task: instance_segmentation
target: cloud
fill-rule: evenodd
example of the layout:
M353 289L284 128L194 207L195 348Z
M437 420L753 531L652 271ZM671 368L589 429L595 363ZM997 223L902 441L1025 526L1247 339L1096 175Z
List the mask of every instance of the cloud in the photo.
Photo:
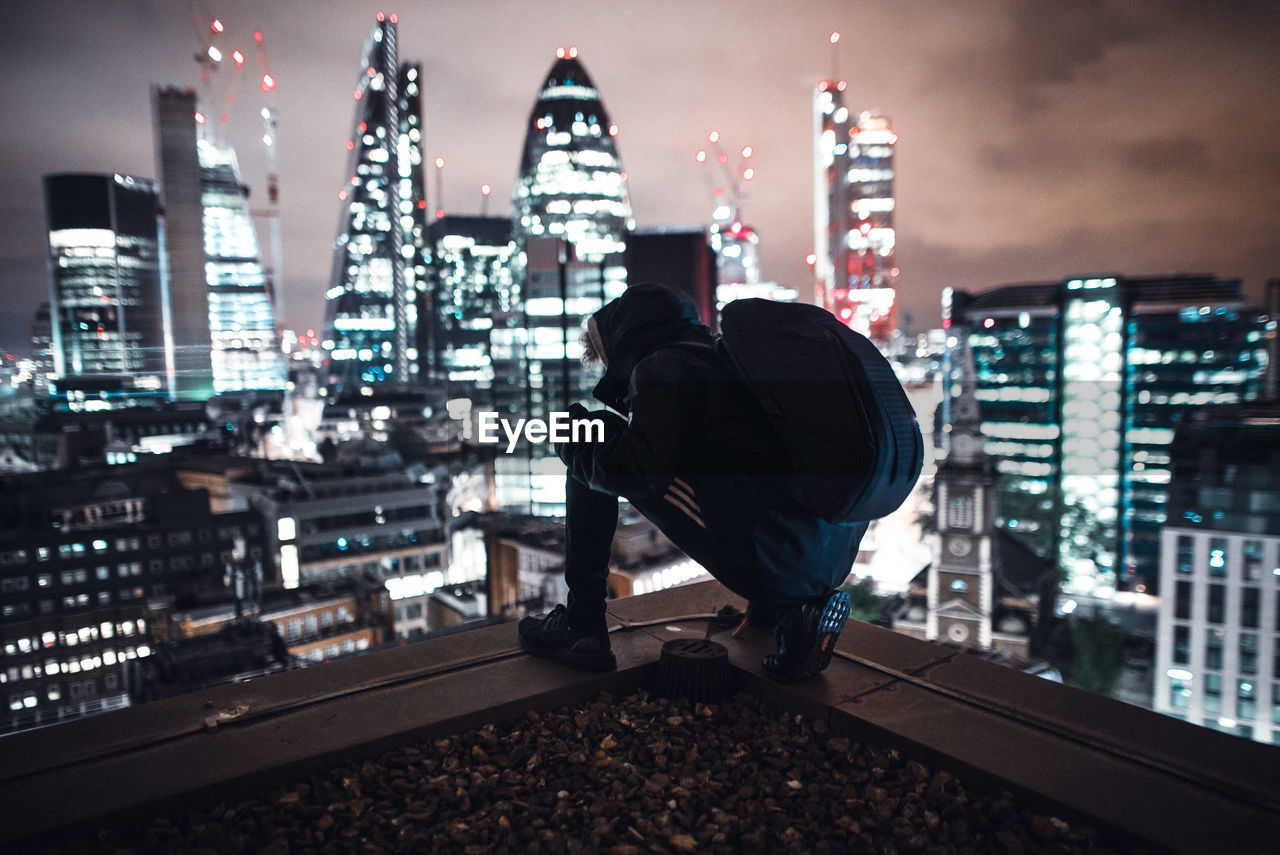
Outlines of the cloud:
M1189 174L1202 172L1210 167L1209 145L1203 140L1183 136L1179 137L1165 137L1116 142L1111 145L1111 156L1115 158L1122 169L1150 177L1167 177L1178 174Z

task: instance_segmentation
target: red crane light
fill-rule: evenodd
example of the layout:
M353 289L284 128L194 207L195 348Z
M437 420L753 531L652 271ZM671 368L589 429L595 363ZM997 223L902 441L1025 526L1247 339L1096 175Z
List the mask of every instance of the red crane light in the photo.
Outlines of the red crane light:
M220 19L215 19L211 22L210 27L211 31L219 34L224 32L224 26Z
M261 82L261 88L263 92L269 92L276 88L277 83L274 77L268 73L264 73Z
M707 158L707 152L704 150L699 150L696 155L696 161L699 163L704 163Z

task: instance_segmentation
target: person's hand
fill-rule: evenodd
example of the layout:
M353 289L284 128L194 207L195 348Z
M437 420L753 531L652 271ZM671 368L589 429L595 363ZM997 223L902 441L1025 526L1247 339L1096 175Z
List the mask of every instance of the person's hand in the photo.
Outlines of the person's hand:
M569 407L567 411L570 417L571 424L578 421L591 420L591 413L587 408L578 402L573 402ZM570 441L553 443L553 449L562 462L569 466L571 460L574 443ZM571 427L570 436L575 435Z

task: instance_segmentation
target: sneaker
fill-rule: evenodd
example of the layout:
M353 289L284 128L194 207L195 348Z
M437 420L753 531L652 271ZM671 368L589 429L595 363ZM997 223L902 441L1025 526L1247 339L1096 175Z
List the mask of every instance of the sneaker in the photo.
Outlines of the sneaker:
M576 668L596 671L613 670L616 666L616 658L612 651L607 629L591 630L577 630L569 626L567 607L561 603L543 617L528 616L518 623L517 629L521 647L532 655L557 660Z
M782 610L775 631L778 653L763 657L763 668L767 676L779 682L793 682L813 676L825 669L830 662L836 642L848 618L850 604L847 592L835 591L825 600Z

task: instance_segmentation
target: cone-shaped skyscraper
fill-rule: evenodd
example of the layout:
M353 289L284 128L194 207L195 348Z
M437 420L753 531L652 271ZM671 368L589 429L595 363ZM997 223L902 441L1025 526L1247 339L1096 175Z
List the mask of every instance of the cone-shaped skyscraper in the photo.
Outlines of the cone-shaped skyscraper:
M426 275L422 254L425 221L421 163L420 67L397 64L396 16L380 13L364 48L359 75L353 94L356 105L351 138L348 177L338 196L344 203L335 244L335 258L327 301L323 345L328 352L329 385L349 389L378 383L409 383L416 361L416 337L419 285Z
M631 219L625 176L615 143L617 128L610 120L599 93L573 49L561 49L530 114L515 193L513 219L517 240L543 236L560 237L574 245L576 258L593 260L622 250Z
M495 354L509 354L512 361L504 365L495 357L495 373L522 378L524 383L505 389L494 388L497 408L519 418L542 418L589 398L593 380L581 366L580 326L584 318L621 293L626 284L623 250L631 219L625 176L615 142L617 132L593 83L573 49L560 49L531 110L513 202L512 230L522 263L515 277L521 289L513 313L498 320L492 336ZM498 503L538 513L563 513L565 471L548 446L525 444L521 454L505 455L497 463Z

